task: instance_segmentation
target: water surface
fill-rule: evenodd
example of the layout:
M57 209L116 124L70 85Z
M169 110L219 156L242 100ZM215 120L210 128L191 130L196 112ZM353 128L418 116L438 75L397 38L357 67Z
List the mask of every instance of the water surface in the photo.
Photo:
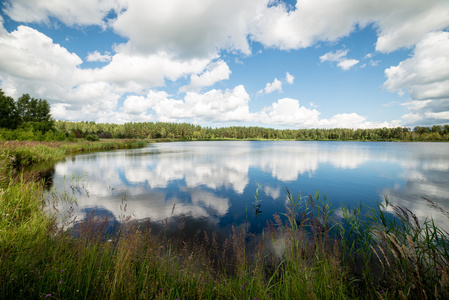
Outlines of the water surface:
M432 215L440 226L449 228L448 219L441 213L436 212L422 197L428 198L449 211L449 143L443 143L321 142L305 141L224 141L220 142L183 142L150 144L147 148L83 154L68 159L55 165L53 181L56 190L74 192L77 199L77 205L59 204L60 211L67 213L71 206L71 216L81 220L93 211L97 214L118 221L130 216L137 220L150 220L154 223L184 218L191 229L207 229L228 235L233 226L243 226L253 233L261 232L274 213L285 213L284 192L286 187L295 195L314 195L316 190L326 195L338 218L341 205L351 206L357 203L372 205L388 196L392 203L408 208L422 218ZM256 216L253 205L254 198L258 185L262 213Z

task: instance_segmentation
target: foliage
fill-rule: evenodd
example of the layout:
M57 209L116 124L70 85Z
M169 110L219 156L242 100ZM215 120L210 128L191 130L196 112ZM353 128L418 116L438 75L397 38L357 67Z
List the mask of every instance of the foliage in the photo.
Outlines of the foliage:
M13 129L17 128L18 124L20 123L19 119L19 115L13 98L9 97L4 94L3 90L0 89L0 128L4 128Z
M333 129L277 129L258 127L231 127L217 128L203 127L196 125L185 123L166 123L160 122L154 123L150 122L140 123L111 124L106 123L56 121L55 126L59 131L69 133L75 133L79 138L89 134L95 134L102 138L125 138L158 139L196 140L231 139L247 139L251 140L270 139L275 140L279 139L284 140L337 140L360 141L449 141L449 125L437 126L423 130L419 127L412 130L404 127L390 128L360 129L335 128Z
M0 128L14 129L19 128L23 129L26 131L37 131L44 133L53 129L54 121L51 116L49 103L44 99L38 99L32 98L29 94L25 94L18 98L16 103L13 98L6 96L0 88Z
M18 98L17 105L17 111L20 118L22 122L42 122L46 123L51 121L50 109L50 105L46 100L40 99L31 98L29 94L25 94Z
M0 140L11 141L15 140L20 141L62 141L66 139L66 135L62 132L58 131L49 130L43 133L43 132L39 130L35 130L31 127L20 126L22 127L15 130L0 128Z
M98 141L101 139L96 135L94 134L90 134L88 135L84 138L88 141L93 141L91 142Z

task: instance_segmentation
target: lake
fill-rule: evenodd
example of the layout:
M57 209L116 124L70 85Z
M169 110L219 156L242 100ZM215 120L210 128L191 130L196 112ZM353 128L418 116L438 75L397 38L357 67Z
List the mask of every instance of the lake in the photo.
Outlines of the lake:
M67 215L80 221L93 211L97 215L108 218L116 223L129 217L134 220L150 221L154 224L184 220L186 228L193 232L198 229L212 231L225 235L229 234L233 226L246 228L253 233L260 233L275 213L285 213L284 197L286 188L295 196L319 193L327 196L327 200L334 210L334 218L341 216L341 206L351 207L357 202L372 206L386 197L394 204L411 209L421 220L431 215L438 225L449 230L449 220L444 214L433 209L423 197L430 199L449 211L449 143L421 143L293 141L204 141L194 142L154 143L140 149L87 153L68 158L54 166L53 185L58 193L66 192L76 198L78 204L58 203L60 223ZM256 215L253 204L258 187L261 213Z

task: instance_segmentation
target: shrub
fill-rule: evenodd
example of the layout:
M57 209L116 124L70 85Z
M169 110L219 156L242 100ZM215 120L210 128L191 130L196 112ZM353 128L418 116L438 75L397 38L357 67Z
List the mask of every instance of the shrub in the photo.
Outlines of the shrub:
M94 141L98 141L100 140L98 136L94 134L89 134L91 135L87 135L85 138L86 140L94 142Z
M74 142L78 139L77 138L74 132L72 132L68 135L67 140L70 142Z

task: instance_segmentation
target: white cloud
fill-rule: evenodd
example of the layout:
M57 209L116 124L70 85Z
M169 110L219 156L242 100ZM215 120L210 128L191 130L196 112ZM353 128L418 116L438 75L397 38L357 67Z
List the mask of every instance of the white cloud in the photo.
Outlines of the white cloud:
M340 61L337 65L343 69L345 71L349 70L352 67L359 63L359 61L355 59L347 59Z
M197 59L181 60L164 53L149 55L140 55L130 51L126 44L116 47L116 52L109 63L102 68L90 69L80 69L82 61L76 54L71 53L40 32L25 26L21 26L10 34L0 27L0 50L3 58L0 62L1 87L11 95L17 98L20 94L27 93L50 100L53 115L56 119L79 120L94 120L98 122L109 122L120 123L134 121L176 121L198 123L248 122L275 125L288 125L310 127L326 126L318 117L320 113L315 109L308 109L299 105L299 101L287 98L279 100L260 112L249 113L250 98L242 84L233 89L225 90L215 89L202 93L191 91L186 93L185 97L179 100L171 98L167 93L162 91L156 92L152 90L144 97L138 95L130 96L125 99L123 107L117 110L118 99L125 93L134 92L140 94L146 89L164 85L166 79L175 80L189 74L200 74L197 80L207 82L207 76L213 76L215 68L211 66L209 59ZM282 81L275 79L272 84L267 85L267 92L278 90L282 87ZM215 66L227 67L224 62L218 61ZM286 73L286 82L293 78ZM204 72L209 67L211 73Z
M320 61L323 62L327 61L338 62L342 60L347 54L349 50L345 49L346 50L339 50L335 52L329 52L321 56L320 57Z
M240 85L231 90L218 90L214 89L202 94L197 92L187 92L184 98L179 100L170 98L165 92L155 92L151 91L146 98L150 106L155 114L155 118L159 121L166 121L170 122L183 121L187 121L197 123L218 122L239 121L247 121L249 114L249 110L248 103L250 99L244 87Z
M446 28L449 24L449 3L444 0L398 0L382 1L360 0L323 0L318 2L313 0L303 0L296 3L295 10L291 11L281 4L266 8L257 19L252 38L269 47L274 47L286 50L310 47L319 41L335 41L342 37L349 35L358 26L362 28L373 23L378 29L378 39L376 45L376 50L384 52L390 52L402 47L410 47L423 38L428 32Z
M326 120L320 120L320 125L324 127L331 128L336 128L340 127L347 128L357 128L361 127L360 125L364 123L366 119L366 118L355 113L345 113L343 114L338 114Z
M173 0L161 1L151 0L88 0L72 1L34 0L7 0L3 12L17 22L49 22L55 17L68 26L100 25L105 29L111 29L129 39L126 43L115 46L114 54L95 51L88 54L85 60L104 62L104 67L92 69L81 68L82 59L37 30L22 25L10 33L0 24L0 72L1 88L14 97L24 93L47 99L54 105L55 116L73 119L120 120L151 119L193 121L254 120L248 106L249 97L242 85L232 90L216 90L200 93L201 89L230 78L231 70L218 54L223 50L246 54L251 54L249 40L261 42L264 46L282 49L297 49L311 46L320 41L335 41L350 34L356 27L375 26L378 34L376 50L386 52L417 44L412 57L384 71L387 77L385 87L391 91L407 91L414 100L432 100L420 114L421 118L447 118L445 105L449 102L448 32L433 32L449 26L449 3L444 0L400 0L382 1L360 0L324 0L319 3L312 0L297 1L295 10L288 9L279 2L265 0L231 1ZM307 109L292 101L281 99L260 113L276 124L292 123L296 126L323 126L336 123L372 127L361 116L349 114L336 116L325 121L318 119L316 109ZM121 111L116 111L118 100L123 94L134 93L139 97L152 89L165 86L166 82L190 77L190 84L179 90L188 92L182 100L171 99L167 94L161 101L151 102L157 111L154 116L145 114L149 107L147 102L138 102L136 98L128 98ZM334 62L345 71L360 62L346 57L349 50L325 53L319 60ZM287 72L285 78L265 84L264 93L282 92L282 83L293 84L295 78ZM313 125L307 120L295 121L284 115L284 108L291 108L298 115L305 114L318 122ZM410 116L417 113L411 109ZM170 106L179 116L170 111Z
M282 91L283 82L286 82L291 85L292 83L293 85L295 77L288 72L286 72L286 76L282 81L275 78L273 82L271 83L267 83L264 89L258 91L257 94L258 95L265 93L266 94L268 94L278 91L280 94Z
M449 2L442 0L429 0L423 1L415 0L411 1L405 0L397 0L389 5L385 5L386 9L392 8L392 11L382 11L381 17L378 22L380 31L376 46L376 50L383 52L390 52L402 47L411 47L425 37L428 32L445 29L449 24Z
M282 92L282 82L276 78L275 78L273 82L271 83L267 83L264 89L258 91L257 94L263 94L261 93L269 94L275 92L275 91Z
M253 121L263 124L268 124L285 125L306 128L366 128L389 127L395 127L399 125L399 121L385 122L378 123L374 122L367 122L366 117L353 113L347 113L334 115L329 119L320 119L321 112L313 108L311 109L301 106L299 100L288 98L283 98L274 103L270 106L264 108L261 112L255 113L251 116Z
M89 53L88 52L87 61L94 62L98 61L99 62L109 62L112 58L112 57L109 52L105 52L103 55L97 51L93 51L95 52Z
M150 103L145 97L132 95L133 96L128 96L125 100L123 106L123 110L125 113L132 114L138 114L145 113L150 107Z
M91 83L84 83L70 89L65 96L65 98L60 100L66 103L56 103L52 105L56 107L53 117L57 119L78 120L97 120L98 116L107 112L111 112L117 107L118 99L120 98L120 94L116 92L114 88L111 84L104 82L95 82Z
M3 24L0 24L0 53L2 53L2 58L0 61L0 78L2 85L7 93L15 98L25 93L31 93L36 97L41 97L45 98L50 97L58 98L64 95L75 83L80 71L79 66L83 61L74 53L71 53L64 48L57 44L53 43L52 39L36 30L26 26L20 26L14 31L9 33L3 28Z
M352 67L359 63L359 61L355 59L346 59L346 55L350 51L346 49L344 50L339 50L335 52L329 52L321 56L320 57L320 61L323 62L328 61L333 62L337 62L337 65L345 71L349 70Z
M426 117L436 119L442 119L449 120L449 111L445 111L445 112L432 113L430 112L425 114Z
M194 73L200 73L209 63L210 59L188 59L182 60L163 52L155 54L140 54L136 53L130 48L129 44L123 44L115 47L116 53L112 58L110 63L99 69L91 69L86 77L86 80L98 80L110 82L117 85L125 92L133 92L140 93L144 90L153 87L164 86L166 78L174 82L181 77Z
M77 55L54 43L52 39L32 28L25 26L19 26L15 31L8 33L0 23L0 52L2 56L0 63L0 73L1 87L7 94L16 98L25 93L29 93L34 97L45 98L52 104L56 104L54 117L59 119L78 120L97 120L111 117L111 121L135 121L131 118L114 113L119 98L125 93L140 93L153 87L163 86L167 79L174 81L183 76L200 73L210 63L210 59L193 59L181 60L164 53L149 55L136 54L130 50L127 44L116 46L114 56L109 57L108 52L103 55L96 51L87 56L89 60L111 60L108 64L100 68L90 69L81 69L82 60ZM128 105L125 111L132 112Z
M425 38L417 44L411 57L403 61L396 66L393 66L385 70L386 79L384 86L391 92L398 92L401 96L406 90L411 97L411 101L408 104L410 112L402 117L410 124L417 124L418 121L423 124L435 122L428 119L435 119L441 122L448 122L449 118L447 114L449 109L449 32L440 31L427 34Z
M300 105L299 101L294 99L287 98L283 98L274 103L269 107L267 107L262 111L255 116L260 123L271 124L305 126L312 126L318 123L318 118L320 114L317 110L313 109L308 109Z
M416 122L421 120L424 118L418 113L410 113L402 116L402 119L409 123L416 123Z
M405 88L413 99L418 100L449 98L449 32L434 32L428 34L424 39L417 44L414 50L413 56L403 61L398 66L393 66L385 70L387 81L383 84L390 92L398 91Z
M312 46L319 41L335 41L348 35L356 29L371 25L378 29L377 51L390 52L402 47L410 47L421 40L428 32L445 29L449 24L449 3L445 0L397 0L383 1L361 0L324 0L320 1L308 0L297 1L293 10L280 1L260 0L230 0L226 1L214 0L167 0L162 2L154 0L81 0L77 1L59 0L7 0L4 11L12 19L19 22L48 22L52 16L69 26L80 25L100 25L104 28L111 27L118 33L129 39L132 47L143 53L156 53L160 51L184 57L209 57L216 54L222 49L239 51L246 54L251 53L248 38L261 42L264 46L282 49L298 49ZM112 11L118 14L116 18L107 20L108 14Z
M286 74L285 80L288 84L292 85L294 82L295 77L288 72Z
M245 1L235 0L221 1L215 0L211 1L193 0L166 0L162 2L154 0L128 0L127 9L120 13L112 25L116 32L130 39L131 44L139 51L149 53L164 51L184 57L210 57L215 55L219 49L236 50L246 54L251 53L247 38L252 20L258 15L258 11L265 7L269 0L249 0Z
M375 60L370 60L370 65L374 67L375 67L379 64L380 60L373 61Z
M54 17L69 26L78 25L98 25L105 26L104 17L112 10L119 11L123 6L124 1L108 0L79 0L75 1L67 0L35 0L31 1L27 0L7 0L5 5L4 12L12 19L19 22L49 22L50 17Z
M205 71L199 75L193 73L190 78L190 85L180 88L180 92L191 90L198 90L204 87L211 86L220 81L229 79L230 74L232 73L228 65L223 60L219 60L208 65Z
M140 96L129 96L125 101L120 113L109 114L110 119L106 118L102 122L119 122L116 120L124 120L122 122L137 121L136 117L140 120L145 120L169 122L190 122L196 124L218 124L233 122L289 126L307 128L361 128L392 127L399 126L397 121L390 123L385 122L381 123L367 122L366 118L355 113L335 115L329 119L320 119L320 112L314 108L308 108L301 106L298 100L289 98L283 98L258 112L250 113L249 108L250 98L243 86L237 86L231 90L218 90L214 89L204 93L192 92L187 92L183 99L174 99L164 91L150 91L146 97ZM134 114L131 118L128 114Z

